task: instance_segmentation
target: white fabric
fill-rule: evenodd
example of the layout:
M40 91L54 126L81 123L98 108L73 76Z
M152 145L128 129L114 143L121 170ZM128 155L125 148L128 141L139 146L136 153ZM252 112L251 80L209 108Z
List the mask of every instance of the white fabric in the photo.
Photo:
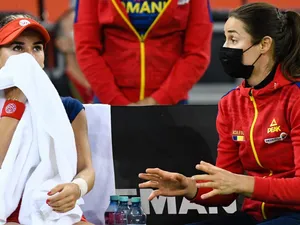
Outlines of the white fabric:
M0 90L15 86L21 89L28 99L26 110L15 132L9 149L0 170L0 225L5 224L6 219L17 207L22 196L22 203L19 218L20 223L24 225L71 225L79 221L82 215L82 211L78 205L72 210L64 214L56 213L46 204L47 194L54 187L59 184L71 182L76 174L77 157L74 136L73 132L61 100L53 85L46 74L31 55L24 53L9 58L5 65L0 71ZM84 201L81 198L78 204Z
M104 213L107 208L109 204L109 196L115 194L115 180L113 158L112 146L111 115L111 108L109 105L99 104L86 104L85 108L88 124L89 139L92 153L92 158L96 176L94 188L86 195L84 197L85 203L82 207L84 214L88 221L93 223L97 225L105 225L104 217Z
M77 184L79 186L80 190L81 197L85 195L88 191L88 183L86 182L87 181L81 178L77 178L73 180L72 183Z

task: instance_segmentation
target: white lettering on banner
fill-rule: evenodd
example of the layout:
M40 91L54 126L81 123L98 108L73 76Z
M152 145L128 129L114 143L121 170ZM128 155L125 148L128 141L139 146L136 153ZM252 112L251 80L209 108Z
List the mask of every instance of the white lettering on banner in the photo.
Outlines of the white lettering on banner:
M216 207L209 207L209 214L218 214L218 208Z
M168 197L167 200L168 210L168 214L176 214L177 211L176 206L176 198L174 197Z
M231 214L232 214L237 211L237 204L236 199L232 204L227 207L223 207L223 209L224 209L226 213Z
M153 190L151 189L140 189L141 204L146 214L150 214L150 203L156 215L157 214L163 214L164 209L167 202L167 206L168 214L177 214L177 210L176 199L175 197L165 197L161 196L157 198L154 198L151 202L147 199ZM197 210L199 214L218 214L218 208L216 207L208 207L208 213L205 207L194 203L192 203L188 200L184 198L183 199L179 209L178 214L187 214L189 210ZM137 190L135 189L116 189L116 193L120 195L124 195L135 196L137 195ZM233 213L237 211L237 204L235 200L232 204L227 207L222 207L226 213L232 214Z
M123 195L136 196L137 194L137 190L135 189L116 189L116 194L119 195Z
M188 200L185 198L184 197L179 211L179 214L187 214L188 212L188 210L197 210L199 214L207 214L207 212L204 206L202 206L198 204L192 203Z
M150 214L150 203L148 200L148 196L151 194L152 190L153 189L142 189L140 190L141 202L142 206L146 214ZM166 200L167 198L162 196L161 197L153 199L151 202L153 208L155 213L158 214L163 214L163 211L165 206ZM176 201L175 203L175 211L176 209ZM173 198L175 199L175 197L170 197ZM169 205L169 202L168 203ZM169 210L169 207L168 208Z

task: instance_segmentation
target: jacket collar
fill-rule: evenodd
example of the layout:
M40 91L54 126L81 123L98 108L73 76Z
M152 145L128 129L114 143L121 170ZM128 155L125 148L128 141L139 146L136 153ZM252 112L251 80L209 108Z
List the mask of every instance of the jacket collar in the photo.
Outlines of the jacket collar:
M292 83L292 81L287 80L284 76L281 70L281 65L278 65L275 74L274 79L265 86L263 88L257 89L250 87L249 88L246 84L246 83L245 79L239 87L240 91L240 93L244 96L249 96L250 91L252 90L252 94L254 97L266 95L270 94L275 91L283 87Z

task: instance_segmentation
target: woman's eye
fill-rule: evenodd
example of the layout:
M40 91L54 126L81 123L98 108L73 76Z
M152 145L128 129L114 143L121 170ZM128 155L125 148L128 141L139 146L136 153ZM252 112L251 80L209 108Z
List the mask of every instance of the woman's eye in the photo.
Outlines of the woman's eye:
M231 39L231 41L233 44L237 43L237 40L233 39Z
M34 49L34 51L41 51L42 49L42 47L40 46L35 46Z
M13 51L22 51L23 50L22 46L18 45L17 45L13 47Z

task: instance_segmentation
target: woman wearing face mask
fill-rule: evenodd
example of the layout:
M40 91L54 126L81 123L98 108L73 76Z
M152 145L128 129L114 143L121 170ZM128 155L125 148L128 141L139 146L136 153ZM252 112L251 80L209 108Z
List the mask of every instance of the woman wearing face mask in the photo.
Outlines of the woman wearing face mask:
M209 221L201 222L195 224L232 224L253 224L268 225L287 224L292 225L300 224L300 197L299 193L300 179L300 85L297 81L300 76L300 15L293 11L283 12L271 5L264 3L253 3L241 7L231 12L224 28L226 40L220 52L220 59L226 73L233 77L245 79L240 86L231 91L220 100L216 124L219 137L217 162L215 166L205 162L201 162L195 167L206 174L189 177L176 173L172 173L158 169L148 169L138 177L148 181L140 184L140 188L155 188L149 199L159 196L184 196L194 202L205 206L230 205L240 194L245 197L241 211Z
M72 210L75 206L77 200L91 190L94 184L95 179L87 133L87 125L86 116L82 104L78 101L71 98L63 98L62 101L74 132L78 158L77 169L77 174L72 182L58 185L49 191L47 203L55 212L64 213ZM30 16L18 14L16 15L9 15L0 20L0 69L4 66L8 58L13 55L20 54L25 52L30 54L34 57L41 67L44 67L44 48L49 40L49 35L46 29ZM4 160L12 140L12 138L25 110L26 97L19 88L15 88L5 89L5 94L6 102L5 102L0 115L0 169ZM19 214L21 203L20 201L19 207L7 218L7 224L19 224ZM6 108L9 104L13 104L15 108L14 112L7 112ZM92 225L83 218L77 225Z

